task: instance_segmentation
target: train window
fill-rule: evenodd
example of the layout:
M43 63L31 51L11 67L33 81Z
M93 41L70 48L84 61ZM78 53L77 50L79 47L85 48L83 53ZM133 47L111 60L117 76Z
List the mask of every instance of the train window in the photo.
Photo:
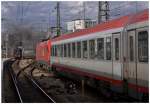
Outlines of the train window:
M75 58L75 51L76 53L75 43L72 43L72 57Z
M56 45L54 45L54 56L58 55L56 53Z
M51 52L51 56L53 56L53 50L54 50L52 45L51 49L52 51Z
M83 58L87 58L88 56L87 45L87 41L83 41Z
M95 40L90 40L89 43L89 53L90 51L89 55L91 59L94 59L95 57Z
M61 57L63 57L63 51L64 53L63 46L63 45L61 45Z
M134 54L133 41L133 36L130 36L129 38L129 42L130 48L129 46L130 50L130 61L134 61Z
M118 60L119 60L119 38L115 38L115 59Z
M143 32L139 32L138 35L138 54L139 62L148 62L148 32L146 31L141 31Z
M52 56L54 56L54 44L52 47Z
M55 45L55 56L58 56L58 52L57 49L58 45Z
M56 45L56 56L58 56L58 45Z
M81 42L77 42L77 58L81 58Z
M61 45L59 45L59 56L60 58L62 53L60 52L62 52L61 49Z
M55 56L54 52L55 50L54 45L53 47L53 56Z
M106 60L111 60L111 37L107 37L106 40Z
M101 38L97 39L97 55L98 59L104 59L104 38Z
M64 57L67 57L67 44L64 44Z
M61 52L61 48L60 47L62 46L58 45L57 46L57 56L60 57Z
M71 57L71 45L72 44L68 43L68 57Z

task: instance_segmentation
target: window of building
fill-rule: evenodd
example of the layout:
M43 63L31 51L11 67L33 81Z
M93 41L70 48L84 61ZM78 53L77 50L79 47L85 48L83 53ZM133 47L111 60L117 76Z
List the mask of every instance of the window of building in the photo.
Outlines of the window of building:
M146 31L141 31L143 32L139 32L138 35L138 56L139 62L148 62L148 32Z
M106 40L106 60L111 60L111 37L107 37Z
M83 41L83 58L88 58L88 54L87 45L87 41Z
M133 36L130 36L129 39L129 44L130 56L130 61L134 61L134 54L133 41Z
M67 57L67 44L64 44L64 57Z
M89 43L89 57L92 59L96 58L95 57L95 40L90 40Z
M81 42L77 42L77 58L81 58Z
M72 44L68 43L68 57L71 57L71 45Z
M118 60L119 60L119 38L115 38L115 59Z
M104 38L101 38L97 39L97 58L100 59L104 59Z
M76 48L75 47L75 43L72 43L72 57L75 58Z

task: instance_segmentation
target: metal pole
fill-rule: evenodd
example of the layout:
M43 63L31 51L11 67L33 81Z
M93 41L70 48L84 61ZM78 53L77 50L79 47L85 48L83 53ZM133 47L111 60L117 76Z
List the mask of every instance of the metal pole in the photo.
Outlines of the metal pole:
M85 2L83 2L83 13L84 11L83 15L84 13L83 19L84 17L84 22L85 20Z
M98 4L98 24L100 24L102 22L106 22L109 18L109 14L108 13L109 9L109 5L108 1L99 1Z
M8 34L6 34L6 59L8 56Z
M58 1L57 3L57 36L61 35L60 34L60 6L58 5L60 5Z
M98 24L100 24L101 20L100 11L101 13L101 1L99 1L98 4Z

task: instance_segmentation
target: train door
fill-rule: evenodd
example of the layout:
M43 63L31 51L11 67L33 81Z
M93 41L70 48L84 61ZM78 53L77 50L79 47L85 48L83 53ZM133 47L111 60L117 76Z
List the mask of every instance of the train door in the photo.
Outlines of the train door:
M120 56L120 33L117 33L113 34L113 46L112 50L113 54L112 53L113 57L113 62L112 60L113 65L112 63L113 69L113 78L119 80L121 80L121 69Z
M137 83L137 53L136 49L137 51L136 46L137 48L136 43L136 32L135 30L131 30L127 32L127 40L128 38L127 43L128 41L127 46L127 75L128 73L127 77L128 75L127 79L128 89L128 93L129 95L134 97L137 96L138 96L137 93L137 87L136 89ZM135 87L134 88L134 89L131 88Z
M144 99L148 99L148 96L147 96L149 92L148 87L149 89L149 71L148 56L148 34L149 30L148 32L148 27L143 27L145 28L141 28L137 29L136 33L137 39L137 84L139 89L140 89L138 97L139 97L140 100L143 96L144 94ZM140 87L141 86L143 87Z

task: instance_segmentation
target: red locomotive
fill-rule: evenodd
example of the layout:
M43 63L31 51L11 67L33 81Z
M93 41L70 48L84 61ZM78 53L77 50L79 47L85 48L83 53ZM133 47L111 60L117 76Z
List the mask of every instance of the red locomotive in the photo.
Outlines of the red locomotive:
M41 67L46 68L47 68L48 64L50 67L50 60L51 54L50 56L51 50L51 41L49 40L45 40L47 41L43 41L37 44L36 49L36 60L40 65Z

